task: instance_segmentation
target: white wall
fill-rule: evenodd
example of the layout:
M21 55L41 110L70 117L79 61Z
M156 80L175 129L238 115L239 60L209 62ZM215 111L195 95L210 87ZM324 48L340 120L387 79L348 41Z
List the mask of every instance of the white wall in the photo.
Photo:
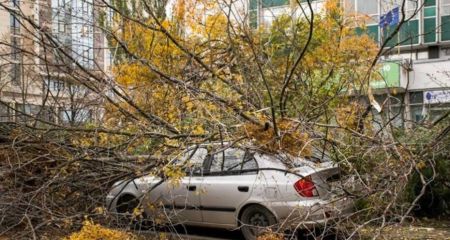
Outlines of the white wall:
M438 88L450 88L450 59L441 59L433 61L431 60L423 61L415 61L413 67L414 71L410 72L410 80L408 89L413 90L418 90ZM402 82L406 81L405 77Z

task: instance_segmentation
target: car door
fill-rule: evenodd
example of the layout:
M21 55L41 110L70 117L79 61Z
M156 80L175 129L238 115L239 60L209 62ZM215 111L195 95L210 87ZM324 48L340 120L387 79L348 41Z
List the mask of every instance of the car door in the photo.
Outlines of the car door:
M195 222L202 222L202 216L200 210L200 198L198 191L200 188L203 178L204 161L207 155L207 150L204 148L195 148L188 151L182 156L182 160L180 162L186 173L186 177L182 177L180 181L175 181L167 180L156 189L155 189L157 193L151 195L159 195L158 200L163 206L165 211L164 215L169 216L170 219L178 223Z
M242 149L236 148L230 148L210 155L207 161L208 165L204 176L200 198L201 198L203 219L205 223L229 225L234 225L236 222L236 210L250 197L257 175L257 165L256 161L251 154Z

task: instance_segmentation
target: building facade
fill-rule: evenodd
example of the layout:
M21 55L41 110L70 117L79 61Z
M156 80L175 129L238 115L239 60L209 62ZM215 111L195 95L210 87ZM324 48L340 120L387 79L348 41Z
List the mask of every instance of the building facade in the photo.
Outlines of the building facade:
M96 74L105 73L108 67L105 60L106 42L98 21L99 15L93 0L8 0L0 4L0 54L0 67L0 122L16 122L33 121L36 117L42 122L65 123L75 124L93 120L99 118L96 110L101 104L98 97L84 85L93 82L88 73Z
M405 6L405 17L411 19L402 26L398 35L393 37L391 41L386 43L386 49L391 48L391 50L381 58L383 81L371 81L371 86L375 89L376 99L380 104L384 104L384 111L389 110L389 115L394 117L393 123L398 126L405 127L412 127L417 123L432 122L438 119L450 110L450 0L407 0ZM401 7L402 0L343 0L341 5L347 13L355 13L364 16L366 27L354 29L362 34L367 34L382 46L386 37L392 32L395 27L380 26L380 18L397 7ZM295 1L285 0L248 0L248 15L249 25L254 28L270 24L276 17L285 14L295 16L301 13ZM322 8L325 1L311 0L313 12L317 12ZM301 0L304 9L308 9L306 0ZM384 115L378 114L380 118Z

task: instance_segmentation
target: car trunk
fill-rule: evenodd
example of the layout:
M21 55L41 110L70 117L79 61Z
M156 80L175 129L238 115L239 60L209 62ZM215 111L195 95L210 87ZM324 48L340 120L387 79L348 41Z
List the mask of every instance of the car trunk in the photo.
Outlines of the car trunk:
M310 177L320 198L323 199L328 199L336 195L342 194L343 192L341 185L341 178L340 171L339 167L331 162L315 163L308 163L304 160L303 166L295 168L294 171L298 174L305 177Z

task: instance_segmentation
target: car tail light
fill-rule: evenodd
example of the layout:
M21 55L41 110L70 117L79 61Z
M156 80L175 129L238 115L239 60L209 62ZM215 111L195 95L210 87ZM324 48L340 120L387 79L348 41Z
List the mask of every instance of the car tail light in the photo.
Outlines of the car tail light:
M307 176L297 181L294 185L294 187L299 194L304 197L314 197L318 195L316 188L310 176Z

